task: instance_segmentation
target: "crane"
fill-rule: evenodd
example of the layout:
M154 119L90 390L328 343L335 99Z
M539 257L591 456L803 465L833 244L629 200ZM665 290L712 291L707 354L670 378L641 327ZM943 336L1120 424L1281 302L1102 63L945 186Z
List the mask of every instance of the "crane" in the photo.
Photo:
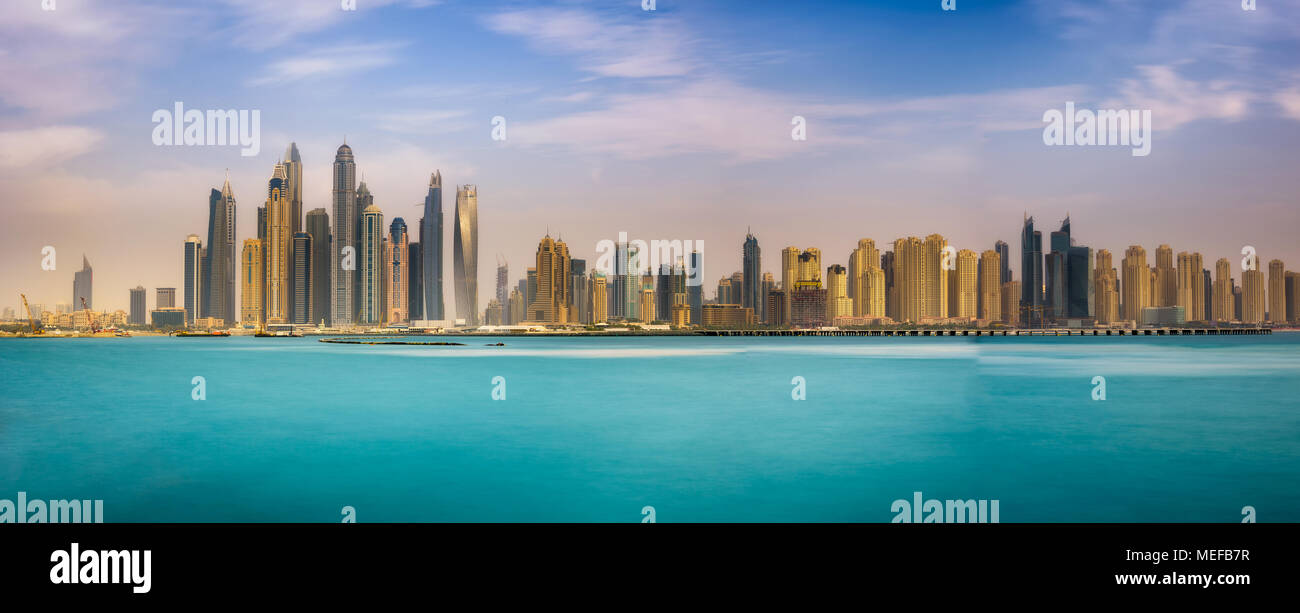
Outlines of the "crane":
M86 311L88 318L88 324L92 333L97 333L101 331L95 326L94 317L87 304L83 295L80 299L82 307Z
M44 330L37 330L35 323L36 321L31 312L29 304L24 294L20 294L24 308L27 314L30 327L32 334L41 334Z

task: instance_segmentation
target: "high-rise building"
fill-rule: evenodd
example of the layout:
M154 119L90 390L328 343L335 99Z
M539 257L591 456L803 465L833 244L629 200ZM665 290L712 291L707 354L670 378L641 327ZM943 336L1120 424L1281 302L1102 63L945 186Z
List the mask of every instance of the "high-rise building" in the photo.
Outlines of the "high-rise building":
M658 315L656 311L656 298L655 291L649 288L643 287L641 294L639 310L642 322L650 323L658 320Z
M356 205L356 169L352 149L345 143L338 148L333 165L332 180L333 227L331 248L332 292L331 321L335 326L344 327L353 325L355 288L359 256L356 252L358 215Z
M998 255L1001 263L1000 274L1000 285L1012 281L1012 275L1010 267L1010 262L1009 245L1001 240L996 241L993 249Z
M928 298L925 288L925 243L915 236L896 240L894 244L893 257L894 280L896 297L896 314L892 317L901 322L919 323L928 311L926 305Z
M1020 305L1023 294L1020 287L1021 281L1010 281L1002 284L1002 322L1010 326L1018 326L1020 323Z
M1082 318L1095 317L1095 273L1095 256L1092 248L1073 244L1067 249L1066 256L1066 316L1072 318Z
M1151 305L1152 285L1151 281L1153 274L1148 266L1145 249L1138 245L1132 245L1126 250L1123 262L1122 281L1122 319L1140 323L1142 319L1142 310Z
M145 288L142 286L138 286L130 290L130 309L128 322L133 325L144 325L146 322L146 299Z
M477 325L477 285L478 218L477 211L477 188L473 185L464 185L457 188L456 219L453 250L454 280L456 288L457 319L464 319L467 325Z
M508 297L508 263L498 255L498 262L496 280L496 299L503 304L507 303Z
M827 282L826 321L834 324L836 317L848 317L853 315L853 301L847 297L848 276L846 267L837 264L827 267L826 278Z
M895 285L895 255L893 251L887 251L881 255L880 267L884 274L885 296L885 316L896 320L898 317L897 309L898 297Z
M795 285L796 290L802 284L808 287L822 288L821 267L821 251L817 248L807 248L797 256L798 270Z
M788 291L781 289L774 289L768 292L767 299L765 321L770 326L786 326L790 324L788 312L785 309L789 303L786 295Z
M1213 306L1213 285L1210 270L1202 268L1202 280L1203 292L1202 296L1204 309L1197 320L1208 322L1213 322L1213 316L1212 312Z
M1286 272L1286 280L1287 320L1293 323L1300 323L1300 273L1292 272Z
M410 321L425 320L423 313L424 298L423 285L423 274L422 269L423 259L420 242L410 242L408 246L408 317ZM506 310L507 301L500 301L503 308L503 318L509 314ZM417 236L423 236L423 220L421 220Z
M608 322L608 289L607 280L604 274L598 271L592 271L590 279L591 294L589 300L591 306L592 312L590 319L590 323L594 324Z
M263 253L263 241L251 238L244 241L241 257L242 280L241 293L241 311L240 320L244 328L255 329L261 329L264 325L264 312L263 301L264 293L263 284L265 280Z
M782 250L781 288L785 291L785 296L787 303L785 310L787 314L791 311L789 303L793 289L798 278L799 262L799 258L801 251L796 247L791 246Z
M235 319L236 261L235 246L236 206L228 175L221 190L211 189L209 199L209 218L207 242L203 267L204 280L202 287L204 292L201 316L224 320L229 323Z
M1024 324L1032 326L1040 322L1043 316L1044 298L1042 238L1041 232L1034 230L1034 218L1026 215L1023 223L1021 238L1022 253L1021 276L1021 296L1019 308L1026 313Z
M1163 307L1174 306L1184 304L1182 300L1184 289L1182 282L1183 265L1180 261L1176 270L1175 266L1174 253L1171 247L1165 243L1156 248L1156 275L1155 292L1151 297L1149 306ZM1185 311L1188 320L1192 319L1190 311ZM1186 285L1186 289L1190 292L1190 285ZM1180 260L1187 252L1179 255Z
M330 322L332 318L331 269L331 259L332 245L328 213L324 208L316 208L306 214L306 232L311 235L312 253L310 261L311 310L309 323L318 324Z
M193 324L196 318L202 316L200 312L204 297L203 284L204 276L203 272L204 252L201 239L196 234L191 234L186 237L184 248L184 288L183 305L186 312L186 324Z
M302 164L301 158L295 142L291 142L285 152L283 164L285 168L285 198L289 204L290 226L290 233L295 234L303 231Z
M395 217L390 225L388 236L385 246L386 285L387 322L392 324L409 322L409 239L407 226L402 217Z
M1176 291L1176 306L1183 306L1185 322L1202 321L1204 312L1203 260L1201 254L1195 253L1180 252L1177 256L1178 260ZM1160 288L1164 293L1168 288Z
M949 272L949 317L969 318L974 319L978 317L978 258L974 251L967 249L961 249L957 254L955 270Z
M444 219L442 205L442 178L439 170L435 170L431 175L424 205L421 233L424 303L424 318L432 320L443 320L447 319L444 305L443 278L443 253ZM461 196L458 189L457 230L456 245L460 240L459 201ZM475 213L475 233L476 231L476 211Z
M1275 259L1269 262L1268 291L1268 321L1275 324L1286 323L1286 273L1283 261Z
M268 218L268 234L264 248L264 259L267 270L266 301L266 324L291 323L291 299L289 267L291 259L292 239L290 232L290 213L285 191L285 169L283 164L277 164L268 186L267 214Z
M943 319L949 316L948 307L948 278L955 267L956 261L946 267L944 263L944 252L948 244L947 240L939 234L933 234L926 237L924 242L923 277L924 289L926 297L924 316Z
M1242 272L1243 279L1241 291L1242 299L1241 315L1240 319L1243 323L1260 324L1266 322L1266 297L1264 273L1256 269Z
M978 318L988 320L992 322L1000 322L1002 318L1002 308L1001 290L1003 282L1001 278L1002 270L1002 256L998 249L984 251L980 257L978 288ZM1007 245L999 241L1003 248Z
M662 262L654 278L655 300L655 311L659 318L665 320L670 320L672 311L674 270L672 264L668 262Z
M853 315L858 317L870 315L878 316L884 316L883 307L883 302L879 305L881 310L873 312L872 297L867 288L870 283L872 271L879 268L880 254L872 239L864 238L858 241L857 248L853 250L849 258L848 275L848 290L849 296L853 301Z
M588 279L585 259L570 259L569 291L568 295L571 303L569 318L570 323L581 323L586 324L591 323L591 305L589 301Z
M74 273L74 285L72 307L74 310L87 309L93 309L93 271L85 255L83 253L83 269Z
M569 294L571 263L567 247L563 241L557 241L547 235L540 241L536 254L536 269L537 288L536 293L528 307L527 321L551 324L564 324L569 322L569 306L571 302Z
M301 231L293 234L291 253L291 270L293 277L291 285L293 292L291 299L291 323L302 325L313 323L315 319L313 308L314 290L312 283L314 279L313 260L313 238L310 233Z
M764 302L761 292L761 251L757 239L748 231L742 247L742 264L741 303L743 307L752 309L755 313L759 313L763 310Z
M703 293L703 283L702 254L697 250L693 250L688 256L687 277L686 281L687 289L687 300L690 311L690 323L698 325L702 317Z
M358 324L372 326L382 324L384 316L384 301L383 286L385 279L384 251L385 233L382 211L373 204L368 204L362 212L359 236L358 261L358 269L359 309L357 319ZM365 190L366 186L363 180L359 189Z
M176 300L176 288L172 287L163 288L156 288L156 303L155 308L175 308Z
M1233 288L1234 283L1231 274L1231 263L1225 258L1220 258L1215 265L1215 277L1212 295L1212 319L1216 322L1229 322L1234 319Z

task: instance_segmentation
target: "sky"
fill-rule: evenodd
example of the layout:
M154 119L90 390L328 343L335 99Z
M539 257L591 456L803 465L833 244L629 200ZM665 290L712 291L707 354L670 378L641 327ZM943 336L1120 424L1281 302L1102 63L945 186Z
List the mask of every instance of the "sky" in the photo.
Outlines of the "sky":
M1239 279L1242 246L1299 270L1300 0L1258 0L1251 11L1238 1L960 0L947 12L938 0L818 2L656 0L651 12L638 1L355 0L356 10L343 10L341 0L184 0L180 1L4 0L0 4L0 258L0 306L20 307L18 292L47 307L71 301L73 276L85 254L94 268L95 309L128 309L130 288L143 284L153 309L155 287L182 287L184 238L207 234L207 194L229 175L238 205L238 242L256 235L256 216L274 166L290 142L297 142L304 164L304 210L330 207L330 164L345 138L386 222L399 215L416 228L430 173L443 172L448 281L455 185L476 184L479 192L479 306L493 296L497 258L509 263L512 285L533 263L538 242L547 232L566 241L573 257L595 261L599 241L618 238L702 241L706 297L720 278L738 270L747 230L760 241L763 269L778 274L781 248L821 248L825 265L846 263L859 238L873 238L882 252L897 238L940 233L959 249L987 250L999 239L1011 244L1012 270L1019 271L1019 229L1027 212L1047 234L1069 214L1077 242L1121 256L1127 245L1143 244L1152 262L1157 244L1203 253L1206 266L1227 257ZM154 112L178 102L187 108L259 110L261 152L245 157L237 146L163 147L153 144ZM1069 102L1078 108L1151 110L1151 154L1134 157L1130 147L1044 145L1044 113ZM56 268L42 270L43 247L56 249ZM804 118L807 140L792 139L794 117ZM506 119L506 140L491 138L497 116Z

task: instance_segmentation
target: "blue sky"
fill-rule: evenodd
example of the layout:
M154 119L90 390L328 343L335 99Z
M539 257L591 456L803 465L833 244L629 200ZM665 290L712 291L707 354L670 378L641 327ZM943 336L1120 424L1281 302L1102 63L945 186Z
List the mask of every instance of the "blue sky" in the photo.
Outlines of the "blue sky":
M329 164L345 135L380 209L414 225L429 173L440 168L447 184L477 183L480 196L480 304L491 294L497 254L510 262L512 280L522 275L546 229L563 237L576 257L595 258L595 244L626 230L633 238L704 240L706 286L738 269L746 227L760 239L766 269L774 272L783 246L820 247L828 263L844 263L859 237L884 245L902 236L942 233L956 246L982 252L999 239L1014 243L1025 210L1050 227L1070 212L1079 241L1120 254L1129 244L1202 252L1208 267L1221 256L1237 265L1243 244L1300 267L1297 158L1300 116L1300 1L1258 0L1256 11L1243 11L1237 0L957 2L957 11L941 11L939 0L884 2L657 2L653 13L632 1L504 2L357 0L357 11L342 11L337 0L114 2L55 0L55 11L41 11L41 0L7 0L0 10L0 249L12 266L0 267L0 306L17 304L18 290L47 305L70 300L72 273L84 251L96 268L96 307L126 307L129 287L179 286L183 237L206 232L206 197L229 169L240 209L239 238L251 237L272 166L290 140L298 142L305 164L305 208L329 207ZM1087 108L1151 109L1155 127L1151 156L1137 157L1117 147L1045 147L1041 115L1068 102ZM235 147L155 147L150 115L178 100L193 109L260 109L261 155L243 158ZM59 249L59 270L40 270L43 245ZM807 118L808 141L790 140L790 119ZM491 117L507 119L508 140L491 141Z

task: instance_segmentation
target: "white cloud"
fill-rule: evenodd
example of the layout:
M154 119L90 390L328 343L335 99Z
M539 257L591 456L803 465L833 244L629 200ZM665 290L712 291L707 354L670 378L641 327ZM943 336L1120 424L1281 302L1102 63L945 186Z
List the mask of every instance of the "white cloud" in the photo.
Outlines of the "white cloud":
M691 42L686 35L687 29L676 19L657 16L652 19L643 18L639 11L634 14L637 19L604 19L594 13L575 9L548 9L527 9L496 14L485 20L488 28L499 33L520 36L545 52L581 56L581 68L599 76L636 78L657 77L679 77L692 72L696 66L689 53Z
M412 8L424 8L440 4L439 0L357 0L355 12L343 10L339 0L225 0L228 9L234 13L234 19L227 32L235 44L257 50L263 50L280 46L304 35L324 30L349 20L358 20L364 18L366 12L394 5L402 5Z
M1182 78L1172 66L1138 66L1139 79L1124 79L1116 98L1102 104L1107 108L1125 108L1152 109L1152 123L1157 129L1170 130L1197 120L1210 119L1233 121L1244 119L1255 96L1242 85L1228 80L1200 82Z
M0 132L0 169L36 168L57 165L63 161L86 153L94 149L104 139L104 134L99 130L77 126L60 125L31 129Z
M260 86L275 83L340 76L391 64L397 60L392 52L403 45L393 43L338 45L319 48L304 54L291 56L271 63L263 74L249 81L249 86Z

